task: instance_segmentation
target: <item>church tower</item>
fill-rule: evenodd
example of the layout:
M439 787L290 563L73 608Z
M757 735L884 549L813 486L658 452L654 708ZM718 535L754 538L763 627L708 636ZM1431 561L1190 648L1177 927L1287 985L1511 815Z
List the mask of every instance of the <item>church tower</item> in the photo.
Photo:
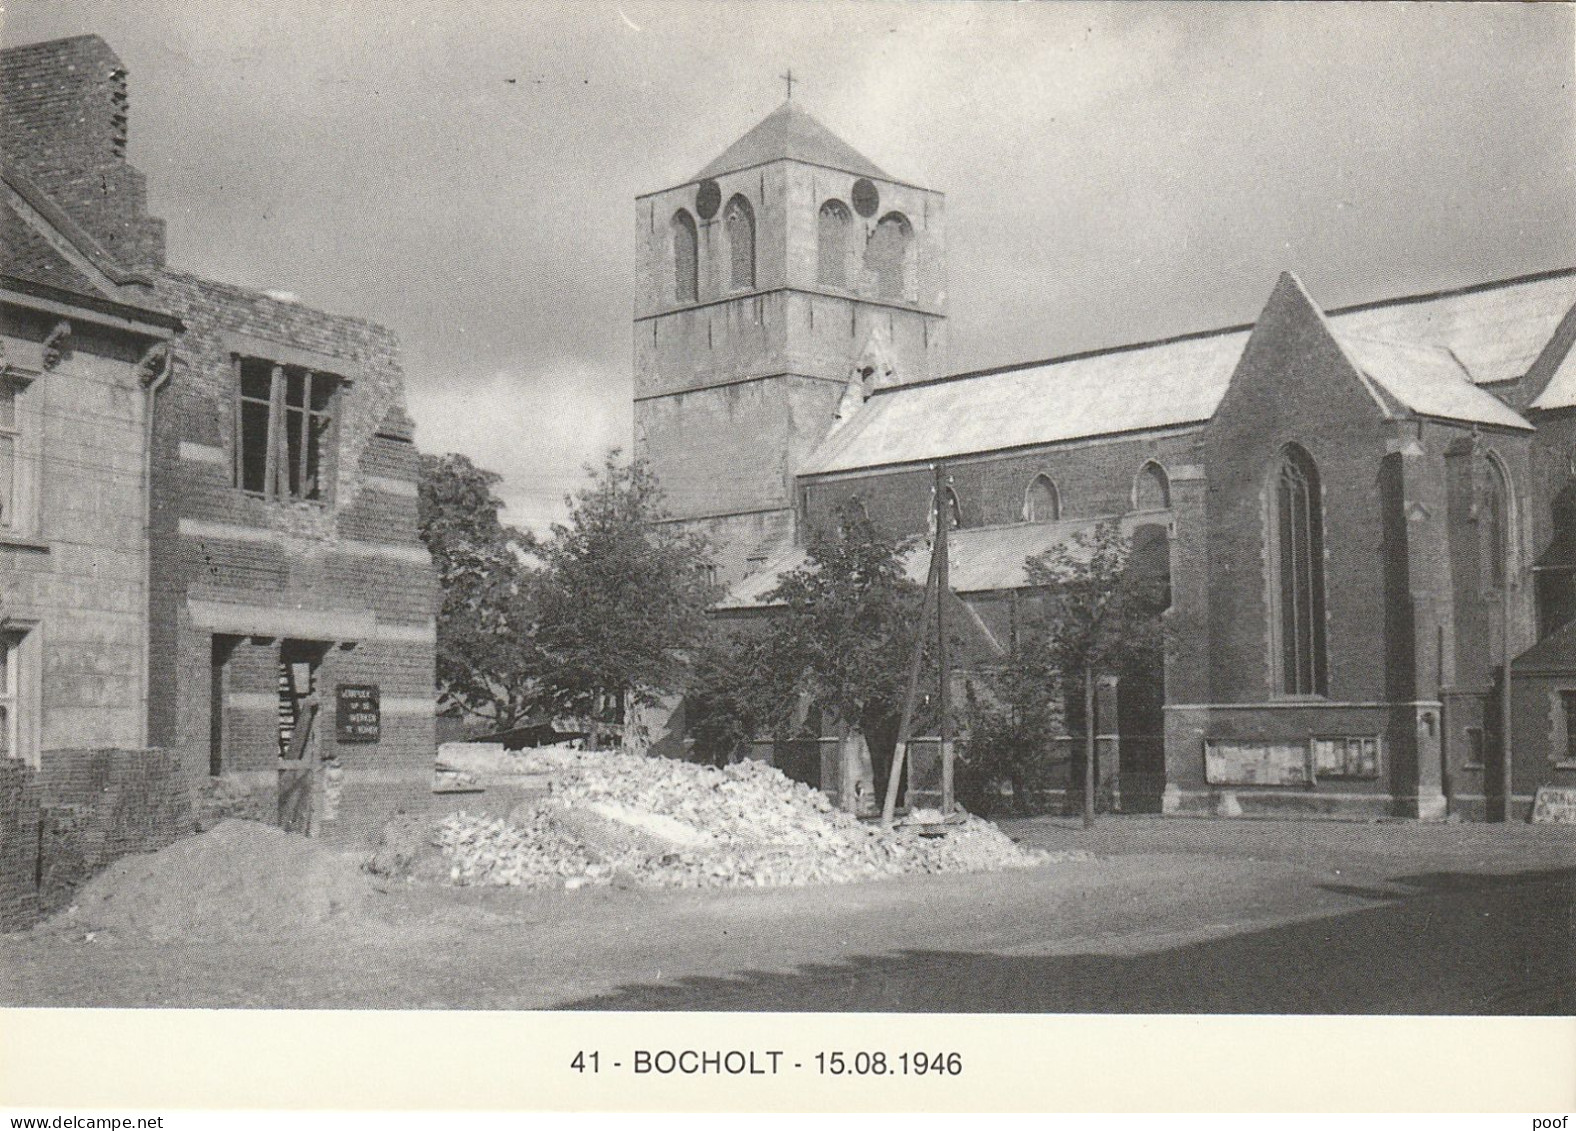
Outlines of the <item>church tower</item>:
M945 232L942 194L893 179L789 100L684 184L637 198L638 280L634 328L634 415L637 452L650 460L674 517L703 528L718 548L718 580L730 583L795 541L794 474L858 395L875 384L913 382L940 375L945 354Z

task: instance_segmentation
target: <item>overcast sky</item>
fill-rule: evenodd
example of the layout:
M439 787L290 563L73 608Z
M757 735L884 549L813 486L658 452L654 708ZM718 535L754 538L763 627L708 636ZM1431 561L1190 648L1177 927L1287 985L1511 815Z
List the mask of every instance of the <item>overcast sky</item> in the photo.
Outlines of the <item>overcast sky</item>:
M131 71L131 158L148 176L152 211L168 219L170 264L224 281L295 292L306 303L387 323L402 339L410 403L424 451L459 450L507 477L501 491L516 522L542 527L604 447L629 445L634 196L685 181L783 100L785 67L799 79L794 98L892 176L947 192L952 372L1252 320L1281 270L1294 270L1325 307L1576 264L1576 117L1573 113L1573 8L1564 5L1040 4L906 2L400 2L272 0L4 0L7 44L96 31Z

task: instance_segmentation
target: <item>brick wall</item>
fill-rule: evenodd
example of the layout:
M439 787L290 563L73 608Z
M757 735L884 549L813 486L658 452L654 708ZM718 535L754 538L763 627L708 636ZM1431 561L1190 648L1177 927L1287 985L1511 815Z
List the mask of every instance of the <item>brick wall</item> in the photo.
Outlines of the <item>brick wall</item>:
M40 914L49 914L64 907L77 887L124 855L157 850L194 831L192 805L177 760L166 751L117 749L49 750L37 772L14 760L0 759L0 930L20 930L32 926Z
M38 913L37 875L40 813L38 787L35 773L19 762L0 758L0 932L23 930L33 925Z
M178 759L171 751L157 750L100 749L51 750L45 754L39 773L40 800L46 806L72 806L87 815L82 825L81 848L90 870L97 871L125 854L158 850L193 830L191 799Z
M1133 510L1133 484L1141 468L1151 460L1170 470L1196 462L1199 428L1174 432L1060 444L1007 454L980 454L949 459L946 466L967 527L1022 523L1025 492L1038 474L1048 475L1057 486L1063 519L1094 518L1125 514ZM807 528L826 531L843 501L858 497L874 522L890 534L901 536L926 532L931 518L933 474L927 467L896 469L875 469L861 474L802 480Z
M277 668L282 640L295 639L327 643L319 668L320 736L324 756L333 755L333 691L338 683L377 683L384 705L381 741L339 751L350 776L398 776L425 781L433 755L434 616L439 595L429 556L417 537L416 489L420 466L403 406L403 380L393 335L375 324L172 272L160 284L161 294L188 326L178 344L167 409L156 424L156 526L167 538L154 543L159 628L155 632L155 684L168 705L156 733L180 752L191 776L211 769L214 636L226 647L221 772L271 775L277 755ZM272 348L305 352L318 370L341 376L327 495L321 502L267 499L241 492L235 481L235 353Z
M8 159L71 213L72 217L124 265L145 268L162 267L164 260L164 222L147 215L144 176L124 160L128 134L128 78L125 66L101 38L89 35L11 48L0 53L0 132Z

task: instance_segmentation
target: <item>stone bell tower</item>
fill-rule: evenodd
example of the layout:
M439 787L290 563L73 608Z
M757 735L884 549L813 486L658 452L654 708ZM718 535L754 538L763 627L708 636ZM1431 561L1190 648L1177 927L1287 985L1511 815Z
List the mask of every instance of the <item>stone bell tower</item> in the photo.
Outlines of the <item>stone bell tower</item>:
M687 183L637 198L638 282L634 326L634 410L636 447L657 473L672 515L707 532L718 549L719 581L730 582L792 544L796 535L794 474L848 407L849 384L907 383L941 375L945 352L945 234L943 194L893 179L791 101L785 102Z

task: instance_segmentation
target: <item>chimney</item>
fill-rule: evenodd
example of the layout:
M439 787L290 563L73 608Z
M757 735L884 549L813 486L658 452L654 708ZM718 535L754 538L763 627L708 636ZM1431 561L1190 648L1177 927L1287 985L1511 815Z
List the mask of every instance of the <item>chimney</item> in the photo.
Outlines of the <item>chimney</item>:
M126 161L129 101L127 69L99 36L87 35L0 50L0 155L42 189L125 266L149 269L164 266L164 222L147 214L144 176Z

